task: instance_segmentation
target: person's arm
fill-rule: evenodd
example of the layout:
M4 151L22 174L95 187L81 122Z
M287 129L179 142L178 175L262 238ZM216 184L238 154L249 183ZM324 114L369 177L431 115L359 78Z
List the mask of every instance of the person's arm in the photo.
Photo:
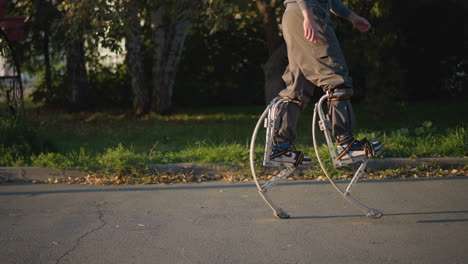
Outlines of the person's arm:
M370 23L364 18L358 15L352 11L346 6L343 4L341 0L332 0L331 3L331 10L334 14L344 18L351 22L355 28L359 30L361 32L367 32L371 27Z
M347 18L353 25L353 26L361 32L366 32L371 28L371 24L364 18L358 15L353 12L351 12L351 13Z
M304 18L303 25L304 33L304 37L310 41L314 43L317 43L318 39L317 40L317 35L318 29L317 24L315 20L312 8L312 0L298 0L296 1L300 8Z
M344 18L347 19L348 17L352 12L347 6L343 4L341 0L331 0L331 4L330 11L334 14L336 15Z

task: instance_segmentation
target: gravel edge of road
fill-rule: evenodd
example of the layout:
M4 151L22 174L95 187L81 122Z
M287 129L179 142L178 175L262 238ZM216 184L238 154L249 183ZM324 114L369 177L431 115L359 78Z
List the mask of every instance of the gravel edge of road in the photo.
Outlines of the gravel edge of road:
M29 167L0 167L0 182L26 183L33 182L48 182L49 179L64 179L78 177L85 177L88 172L73 169L61 170L56 170L51 168ZM382 159L371 159L368 163L367 168L374 171L404 167L417 167L424 163L429 164L436 164L443 168L457 168L466 166L468 163L468 158L419 158L415 159L409 158L386 158ZM225 163L175 163L173 164L149 164L148 168L160 171L175 172L206 173L213 173L231 170L235 167L233 164Z

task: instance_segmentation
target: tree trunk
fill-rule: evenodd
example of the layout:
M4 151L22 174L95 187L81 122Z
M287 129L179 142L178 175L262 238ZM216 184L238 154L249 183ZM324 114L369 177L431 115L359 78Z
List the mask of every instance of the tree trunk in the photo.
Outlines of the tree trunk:
M84 47L83 41L75 39L70 41L70 44L66 52L67 52L66 59L67 57L67 84L70 94L70 111L80 111L87 110L88 105L87 102L87 97L89 86L86 69L86 63Z
M43 42L44 46L43 47L44 57L45 77L45 81L46 89L50 91L51 89L52 77L51 68L50 57L50 53L49 44L50 46L49 36L50 32L48 28L47 27L44 31L44 37Z
M265 78L265 100L267 104L271 102L278 94L285 86L282 76L285 70L287 63L287 49L284 41L273 53L262 67L264 72Z
M50 91L51 90L52 82L52 71L50 59L50 23L42 23L41 26L42 31L43 29L44 35L42 41L42 49L44 58L44 62L45 74L44 72L45 86L46 90ZM48 8L48 2L45 0L35 0L31 2L37 11L43 8Z
M152 105L152 109L156 112L165 115L170 114L173 109L172 100L173 88L185 40L191 24L188 20L184 19L177 20L167 25L163 25L163 8L159 8L151 12L151 19L153 27L153 36L152 40L154 48L153 66L152 70L153 74Z
M282 43L282 39L279 35L278 23L277 22L275 8L276 4L276 0L257 0L256 3L260 13L262 20L264 30L265 38L267 41L267 46L269 55L272 55L276 50Z
M265 102L268 104L271 100L277 96L279 92L284 88L284 81L282 80L282 76L287 65L287 53L286 46L283 39L280 37L279 32L275 9L277 4L277 0L257 0L256 2L260 14L262 18L264 32L269 54L269 58L262 68L263 68L265 79L264 93L265 97Z
M139 23L137 6L129 4L128 9L129 24L130 32L126 39L127 59L127 65L131 80L131 87L133 95L133 109L136 116L141 116L147 114L149 111L149 93L146 86L144 70L142 47L140 37L141 39L141 29Z

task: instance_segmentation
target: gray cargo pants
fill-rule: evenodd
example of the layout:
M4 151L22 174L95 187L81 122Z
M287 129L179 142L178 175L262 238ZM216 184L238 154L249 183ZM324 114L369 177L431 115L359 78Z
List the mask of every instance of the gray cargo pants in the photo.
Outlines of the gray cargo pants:
M280 91L279 96L290 98L300 101L304 105L308 103L313 94L315 87L319 87L326 91L333 88L335 92L345 89L351 89L351 90L346 90L348 94L352 94L352 84L343 54L331 24L322 12L314 9L314 14L319 27L318 38L318 43L312 43L304 37L303 24L303 16L300 10L287 8L282 19L283 34L287 45L287 49L289 64L283 76L287 88ZM329 113L332 124L332 132L334 136L350 133L354 126L354 115L351 104L349 99L337 101L329 101ZM296 137L296 129L301 110L297 104L290 103L285 105L283 110L280 115L280 125L276 135L276 140L280 142L288 141L292 142Z

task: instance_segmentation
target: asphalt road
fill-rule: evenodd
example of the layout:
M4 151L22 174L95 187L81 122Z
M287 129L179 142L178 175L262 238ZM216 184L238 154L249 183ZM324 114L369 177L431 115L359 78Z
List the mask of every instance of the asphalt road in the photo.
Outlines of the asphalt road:
M215 263L426 263L468 263L468 178L445 178L445 179L360 182L353 188L353 195L364 203L381 211L386 215L378 220L369 219L337 194L329 183L289 182L271 189L270 196L287 210L293 217L283 220L274 218L271 211L257 193L252 182L233 184L218 182L196 184L111 186L27 184L0 184L0 263Z

